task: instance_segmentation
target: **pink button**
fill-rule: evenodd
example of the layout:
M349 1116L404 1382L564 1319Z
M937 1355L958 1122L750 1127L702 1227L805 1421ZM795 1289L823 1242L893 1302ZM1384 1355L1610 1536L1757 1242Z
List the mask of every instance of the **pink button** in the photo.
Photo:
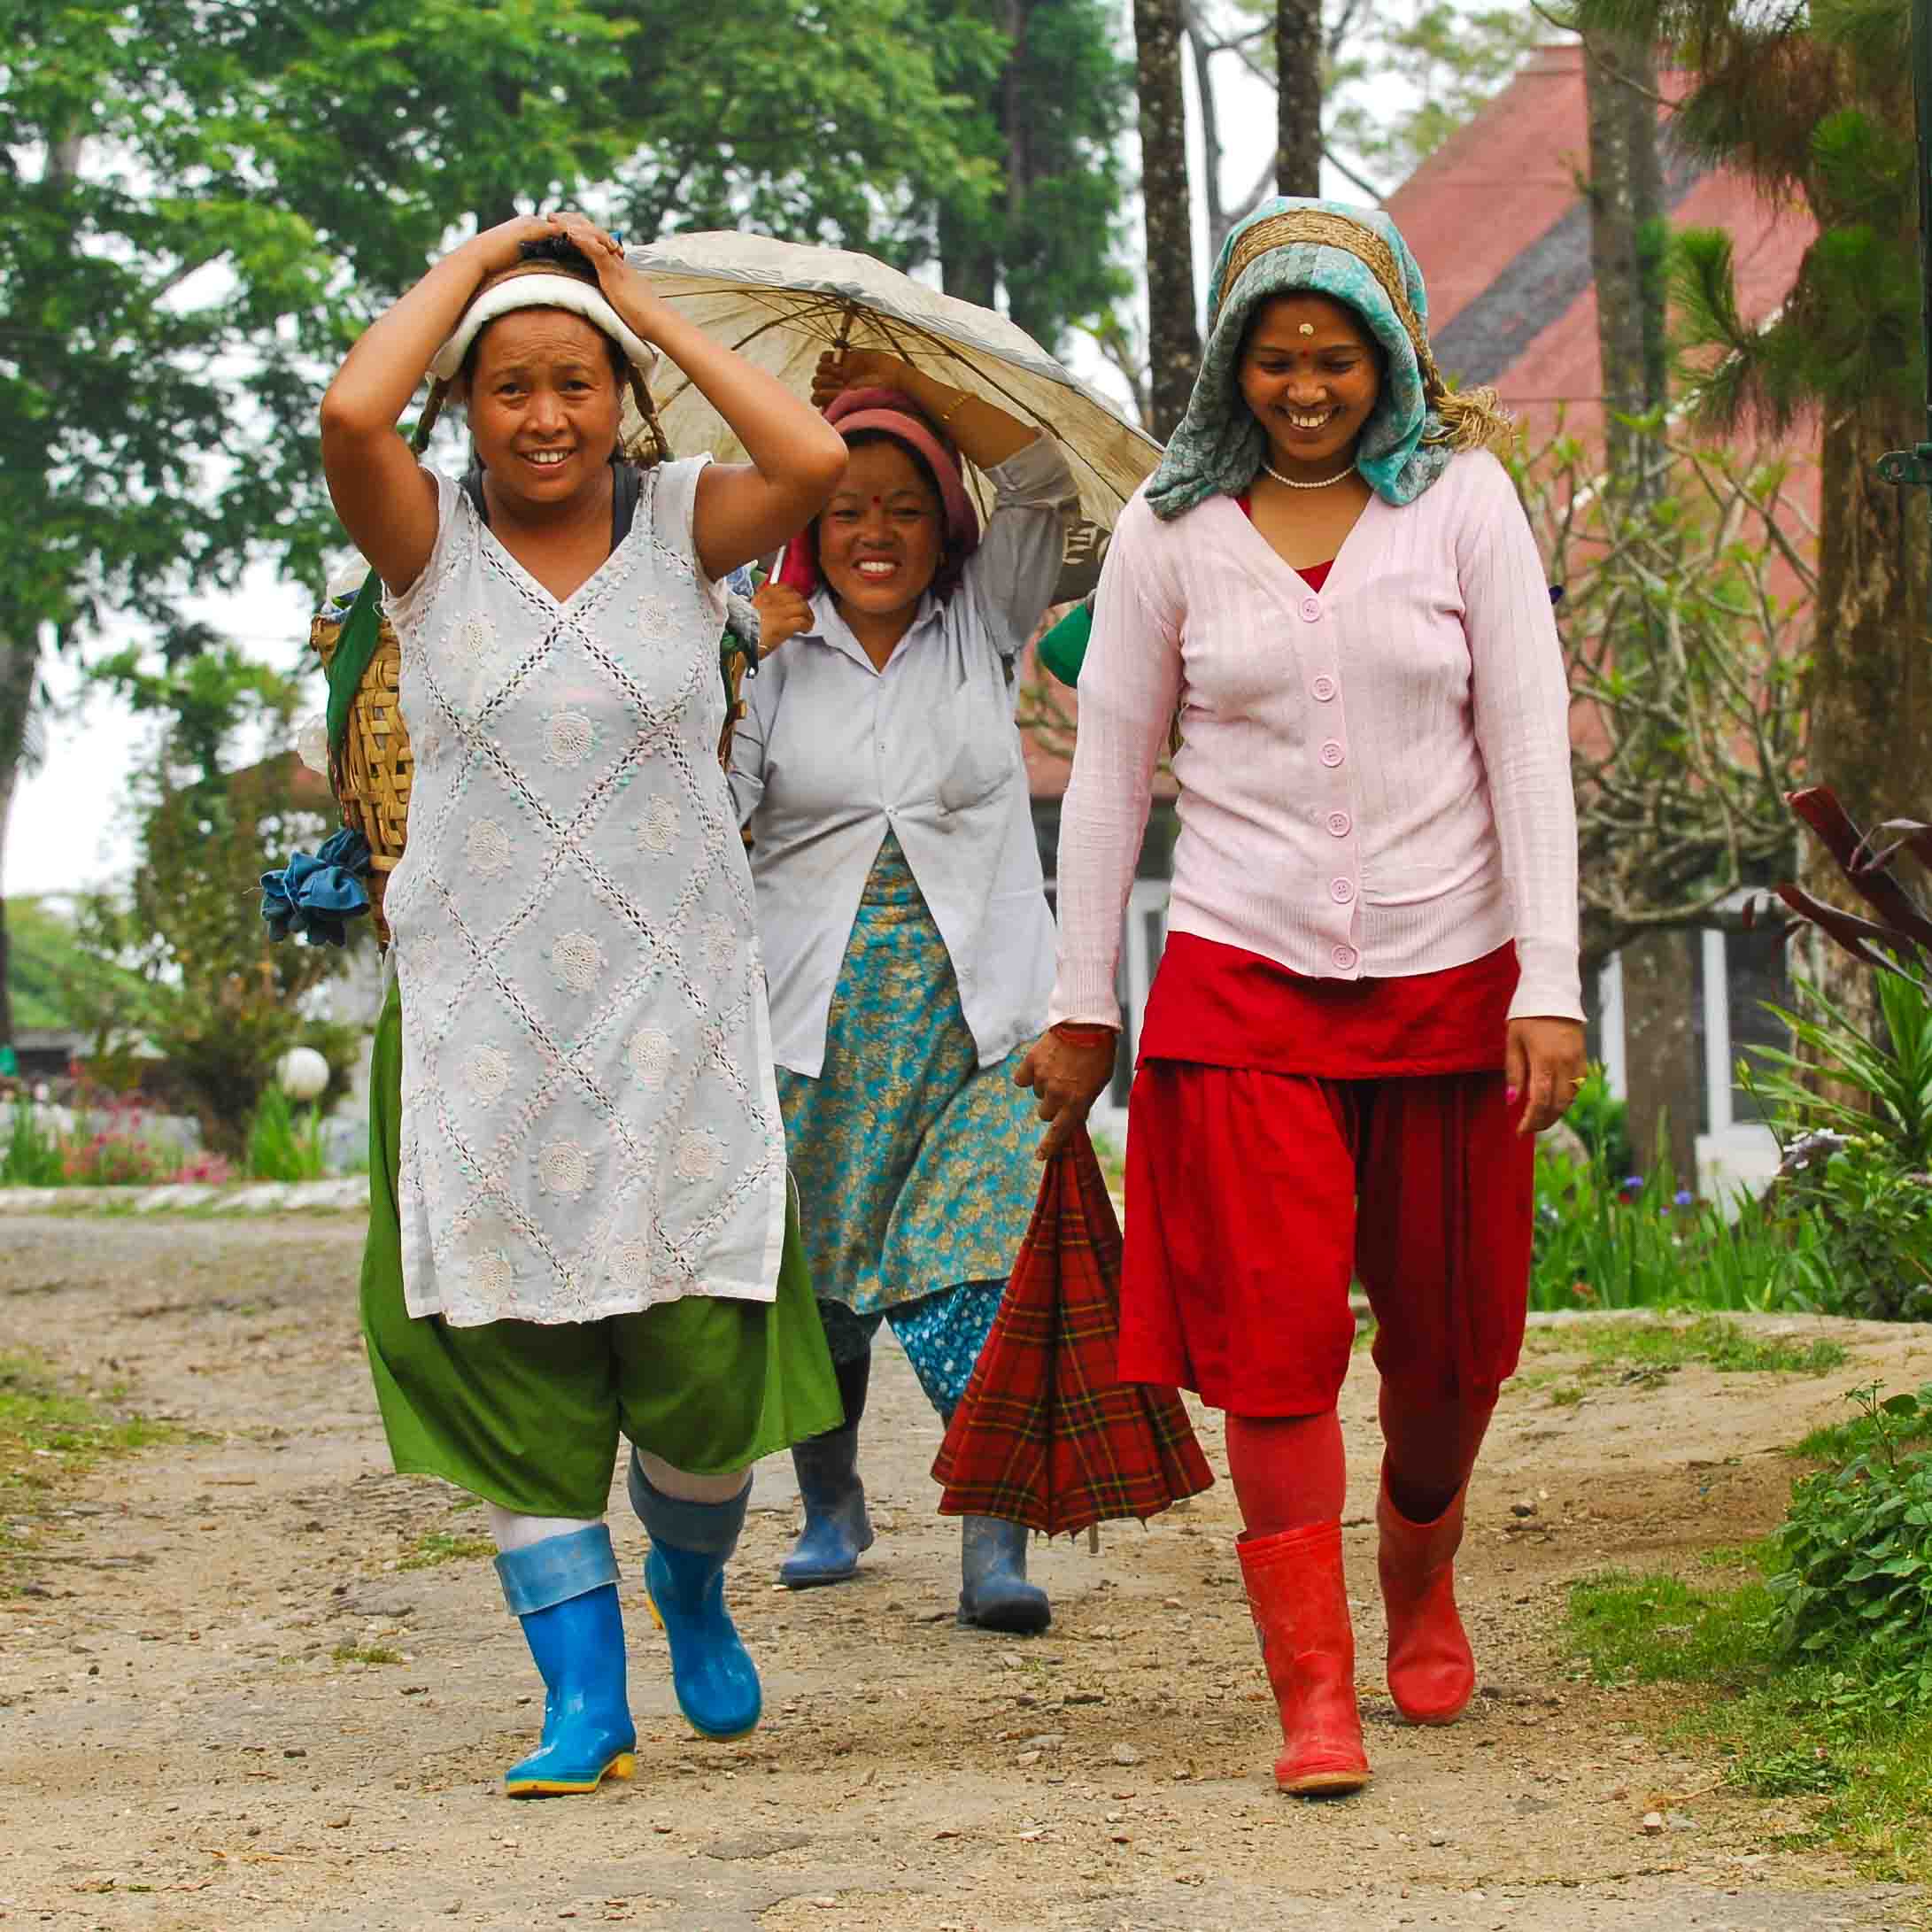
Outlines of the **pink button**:
M1306 622L1312 622L1318 621L1322 614L1322 607L1318 598L1310 594L1302 599L1300 606L1300 614Z
M1347 811L1336 810L1327 815L1326 828L1333 836L1339 838L1346 838L1352 830L1352 819Z
M1344 756L1344 748L1339 741L1331 739L1322 744L1319 753L1320 762L1325 767L1332 769L1341 765Z
M1310 688L1312 694L1318 701L1325 703L1333 700L1337 692L1337 685L1333 678L1324 675L1317 677L1312 681Z
M1345 877L1336 877L1331 883L1331 895L1338 904L1346 904L1354 899L1356 890L1353 882Z
M1347 945L1338 945L1332 951L1332 961L1338 970L1344 972L1353 971L1358 962L1358 954L1356 949Z

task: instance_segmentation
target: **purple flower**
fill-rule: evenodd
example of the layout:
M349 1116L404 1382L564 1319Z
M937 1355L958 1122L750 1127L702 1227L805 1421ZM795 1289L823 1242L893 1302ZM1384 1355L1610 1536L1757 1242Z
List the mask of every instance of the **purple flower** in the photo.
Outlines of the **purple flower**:
M1680 1207L1687 1207L1692 1205L1695 1198L1691 1191L1687 1189L1679 1189L1673 1196L1674 1204Z

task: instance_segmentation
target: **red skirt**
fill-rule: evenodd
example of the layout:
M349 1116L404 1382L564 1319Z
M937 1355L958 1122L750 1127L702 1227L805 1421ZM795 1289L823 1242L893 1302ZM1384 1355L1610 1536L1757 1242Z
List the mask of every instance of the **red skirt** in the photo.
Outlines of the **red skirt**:
M1241 950L1176 934L1157 978L1130 1104L1119 1370L1121 1379L1185 1387L1233 1414L1314 1415L1335 1405L1354 1343L1349 1283L1361 1279L1378 1319L1374 1359L1383 1377L1416 1402L1489 1399L1516 1367L1525 1326L1532 1225L1534 1141L1517 1133L1502 1069L1506 1008L1517 976L1512 951L1423 979L1349 984L1302 980ZM1201 1060L1176 1053L1197 1041Z

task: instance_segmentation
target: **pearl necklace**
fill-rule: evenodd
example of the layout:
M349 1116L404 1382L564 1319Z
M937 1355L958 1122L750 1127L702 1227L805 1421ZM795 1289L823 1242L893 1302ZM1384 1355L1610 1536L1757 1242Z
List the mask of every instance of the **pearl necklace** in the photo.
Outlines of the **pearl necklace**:
M1317 490L1330 487L1339 483L1353 473L1353 464L1330 478L1315 481L1300 481L1285 475L1264 460L1261 468L1271 478L1286 487L1296 490Z

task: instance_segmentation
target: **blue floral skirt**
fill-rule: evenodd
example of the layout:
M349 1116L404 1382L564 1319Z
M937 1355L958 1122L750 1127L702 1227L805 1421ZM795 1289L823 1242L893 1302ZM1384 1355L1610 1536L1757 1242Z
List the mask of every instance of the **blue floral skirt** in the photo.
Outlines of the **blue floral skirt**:
M1028 1094L1012 1084L1024 1048L984 1070L962 1013L950 956L895 838L887 833L868 879L831 1002L822 1073L816 1079L779 1069L778 1090L814 1287L825 1310L834 1359L849 1359L888 1318L936 1406L947 1414L962 1393L1035 1206L1040 1171L1033 1156L1041 1130Z

